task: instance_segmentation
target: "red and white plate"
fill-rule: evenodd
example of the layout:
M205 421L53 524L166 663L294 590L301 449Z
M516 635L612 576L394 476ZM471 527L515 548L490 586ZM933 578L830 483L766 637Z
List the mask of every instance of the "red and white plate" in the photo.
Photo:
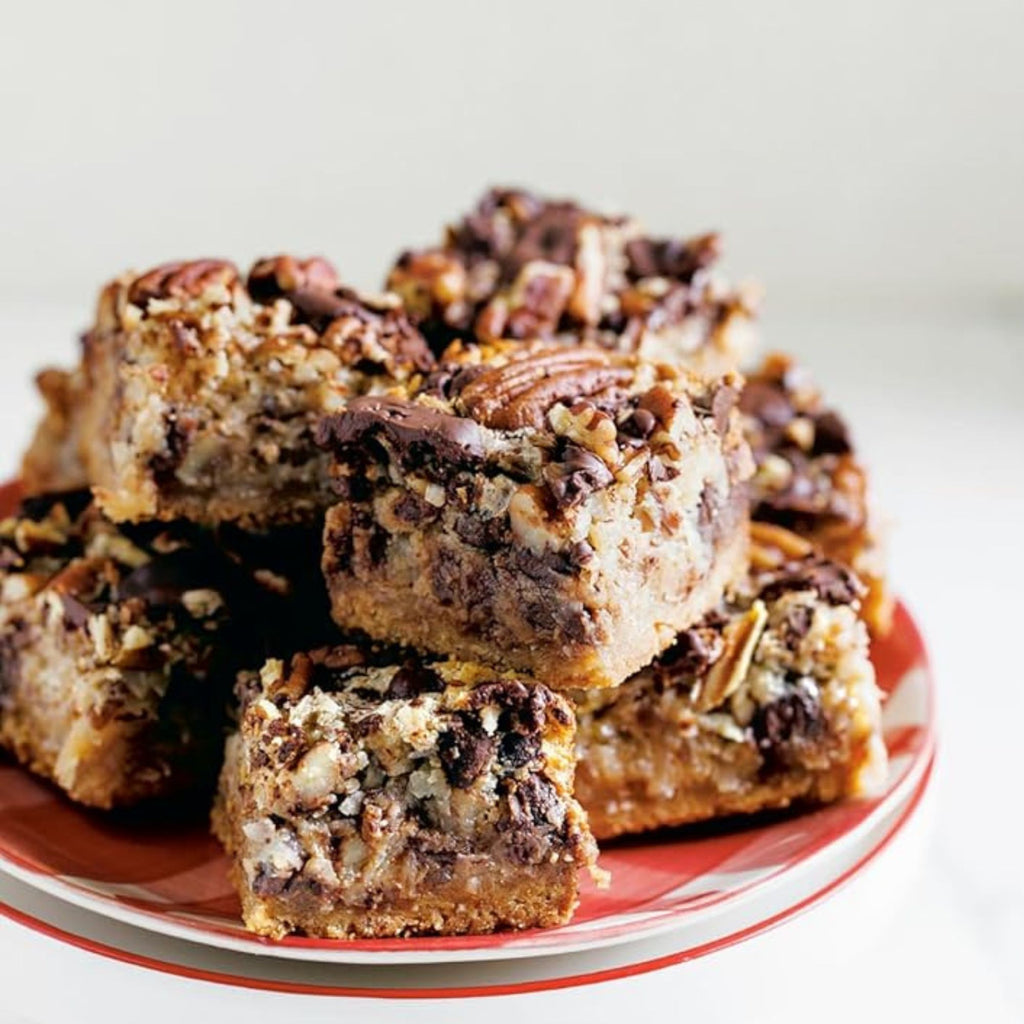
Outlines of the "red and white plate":
M403 1000L424 1021L455 1019L437 1000L465 999L479 1013L481 997L522 996L642 977L658 970L665 973L644 992L662 991L669 1000L680 984L727 992L743 1018L755 1019L762 1009L759 997L800 964L803 972L844 959L853 962L900 908L900 895L912 889L927 842L933 804L928 769L903 803L867 830L809 860L779 884L759 890L751 900L722 904L720 913L694 917L682 930L581 952L475 963L373 964L335 964L253 955L200 945L133 927L76 907L0 875L0 931L10 920L38 934L19 943L17 956L26 968L48 976L56 965L74 979L79 996L102 1004L131 981L130 969L143 968L195 982L312 997L329 996ZM604 986L600 998L604 1016L631 1012L639 991L634 986ZM500 1019L521 1019L522 1008L510 1012L504 999ZM771 930L786 922L786 941L777 941ZM180 995L190 989L163 987L165 998ZM206 988L209 1007L227 1005ZM307 1012L320 1005L315 998L299 1003ZM731 956L709 956L729 949Z
M873 658L886 701L883 724L891 761L886 790L876 799L843 803L809 813L753 819L746 824L692 828L606 845L600 864L612 874L612 886L603 892L587 884L575 920L562 928L483 936L344 941L291 938L276 942L248 934L241 925L237 900L226 880L226 860L204 823L89 812L68 802L54 789L8 762L0 763L0 870L55 898L117 922L226 951L316 963L387 966L495 961L606 951L600 970L609 970L610 948L636 942L654 948L657 938L672 933L674 963L765 929L817 900L860 870L897 834L925 791L934 753L935 721L933 685L923 642L908 612L900 605L891 637L875 645ZM31 925L33 913L10 907L8 914ZM273 970L285 976L290 968L282 963ZM416 984L407 972L402 986Z

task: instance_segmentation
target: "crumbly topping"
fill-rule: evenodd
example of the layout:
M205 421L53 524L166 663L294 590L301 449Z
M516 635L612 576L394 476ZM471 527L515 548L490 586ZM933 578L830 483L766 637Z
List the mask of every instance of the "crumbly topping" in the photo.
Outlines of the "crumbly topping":
M743 479L746 454L733 411L738 389L734 376L709 382L666 364L650 363L633 356L592 349L502 343L486 346L455 346L418 390L353 400L343 413L321 423L317 441L334 454L340 491L359 497L368 482L389 483L396 468L408 479L419 477L444 486L448 500L470 490L477 499L481 489L504 476L512 485L503 496L510 514L527 530L532 522L560 515L576 516L592 495L617 485L652 492L679 476L695 449L706 447L735 454L738 478ZM414 509L417 519L437 517L440 501Z
M567 201L549 201L520 190L494 189L484 195L474 210L449 230L443 246L402 254L388 277L388 287L399 293L438 351L454 337L584 340L628 351L638 349L646 331L677 325L697 313L713 324L725 321L734 312L751 315L753 298L727 289L710 273L721 252L718 235L706 235L687 240L650 238L631 217L601 215Z
M801 533L827 522L839 522L853 526L863 525L866 516L863 473L854 459L853 448L845 422L834 410L828 408L807 374L784 355L770 355L759 370L747 379L740 401L745 430L758 468L751 483L754 518Z
M261 674L244 676L238 777L245 811L243 864L255 892L264 896L307 887L315 873L314 893L327 898L344 886L368 885L376 866L410 855L435 866L437 859L492 854L526 865L564 858L583 864L592 856L571 797L573 713L565 700L543 687L477 666L448 662L424 662L408 651L348 645L297 655L290 663L268 662Z
M86 339L86 346L111 332L133 332L141 337L131 348L135 358L147 364L154 379L169 386L173 381L160 379L175 363L188 370L192 377L210 383L230 376L235 371L259 369L280 374L288 366L301 383L305 378L301 366L308 365L318 381L349 391L366 387L365 381L346 379L346 371L371 377L385 373L402 379L429 370L433 362L423 340L401 312L395 299L362 295L340 286L333 267L321 257L304 260L285 255L257 261L243 284L235 265L219 260L200 260L167 264L140 275L129 274L110 284L101 295L95 326Z

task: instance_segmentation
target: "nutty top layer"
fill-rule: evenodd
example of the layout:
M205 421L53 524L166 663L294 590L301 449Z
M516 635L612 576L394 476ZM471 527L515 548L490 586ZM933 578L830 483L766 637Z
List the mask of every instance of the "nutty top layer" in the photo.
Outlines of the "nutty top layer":
M128 274L106 286L100 296L94 328L86 338L87 348L95 338L111 332L132 330L149 321L167 326L180 359L196 361L216 352L237 348L251 360L276 357L287 364L295 363L303 349L325 380L344 366L368 375L385 374L400 378L428 371L434 362L422 336L410 323L393 296L364 296L340 286L335 269L323 258L300 259L285 255L258 260L244 282L231 262L211 259L167 263L142 274ZM317 349L332 353L338 360L328 362L313 354ZM227 375L227 368L214 364L210 374Z
M402 254L388 277L388 287L400 294L438 352L454 337L484 339L571 336L626 350L636 349L644 330L678 323L698 310L723 320L733 308L751 312L748 299L724 291L708 274L720 253L720 238L712 233L686 240L649 238L629 217L601 215L568 201L550 201L518 189L491 189L462 221L449 228L443 246Z
M387 847L395 857L416 851L427 860L476 853L490 844L524 864L545 863L556 850L584 860L592 854L576 820L571 800L573 713L567 701L541 685L466 663L422 660L410 652L346 645L299 654L287 664L270 660L259 673L241 676L243 777L256 817L244 827L252 852L246 863L256 892L267 895L299 883L311 857L321 886L339 886L373 847ZM265 854L273 841L295 852L286 865ZM297 820L301 847L291 829ZM356 845L346 852L344 845L350 838Z
M767 357L760 369L748 378L739 402L745 429L758 469L752 482L753 518L800 531L815 527L821 520L836 520L856 525L865 521L864 476L855 461L852 443L844 420L824 403L819 391L789 357L777 354Z
M738 393L734 377L709 382L674 367L593 348L569 348L537 342L527 345L500 343L484 346L451 346L437 370L418 389L383 397L369 396L352 400L344 412L321 422L317 441L336 455L339 487L344 491L363 485L367 468L381 458L394 461L404 472L442 483L467 468L507 476L517 481L543 483L552 502L559 508L574 507L591 493L620 479L646 472L652 483L674 478L687 445L703 434L716 434L725 446L742 447L732 412Z

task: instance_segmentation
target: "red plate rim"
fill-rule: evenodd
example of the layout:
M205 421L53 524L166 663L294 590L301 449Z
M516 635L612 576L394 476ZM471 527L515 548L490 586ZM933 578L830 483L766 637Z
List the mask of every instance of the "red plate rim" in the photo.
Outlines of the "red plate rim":
M115 961L182 978L230 987L298 995L409 1000L474 998L518 995L579 987L638 976L704 957L771 930L811 909L842 888L886 851L914 817L928 789L933 774L936 752L933 746L926 766L913 794L883 837L844 871L814 892L779 912L710 941L632 964L542 980L503 984L437 988L403 989L325 985L249 977L171 963L116 947L69 932L0 901L0 915L20 925L54 940Z

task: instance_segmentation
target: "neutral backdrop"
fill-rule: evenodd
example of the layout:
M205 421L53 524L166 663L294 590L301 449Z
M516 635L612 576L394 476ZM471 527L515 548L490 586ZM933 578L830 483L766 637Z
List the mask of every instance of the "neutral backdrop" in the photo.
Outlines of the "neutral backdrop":
M942 720L940 788L935 834L913 885L890 894L894 911L857 959L793 975L765 997L765 1020L881 1020L1024 1020L1021 753L1024 689L1020 650L1024 625L1024 5L1020 0L896 0L680 3L624 2L243 3L5 3L0 2L0 473L13 472L36 410L28 379L40 362L70 359L100 282L125 268L202 254L249 260L280 250L330 255L351 283L373 288L400 247L428 242L489 183L520 183L640 215L658 233L725 231L729 271L765 282L767 341L803 356L850 419L873 471L877 500L890 518L893 577L921 623L934 654ZM19 932L0 928L0 984L23 1020L40 1020L32 992L50 979L18 975ZM693 989L685 1012L694 1019L730 1021L729 1001ZM173 987L152 976L146 1018L176 1020ZM250 1020L279 1019L282 1004L239 993ZM636 984L636 1011L658 1009L670 984ZM580 992L571 1004L583 1019L603 1021L601 992ZM64 1020L106 1019L71 1000Z
M766 277L774 290L857 288L932 302L951 293L1020 294L1024 251L1023 4L1018 0L807 0L684 2L576 0L272 3L265 0L85 3L7 1L0 22L1 292L87 302L99 280L124 266L199 254L248 258L277 248L328 252L355 283L374 284L397 247L435 238L440 220L461 210L486 182L522 182L638 213L662 231L727 230L732 267Z

